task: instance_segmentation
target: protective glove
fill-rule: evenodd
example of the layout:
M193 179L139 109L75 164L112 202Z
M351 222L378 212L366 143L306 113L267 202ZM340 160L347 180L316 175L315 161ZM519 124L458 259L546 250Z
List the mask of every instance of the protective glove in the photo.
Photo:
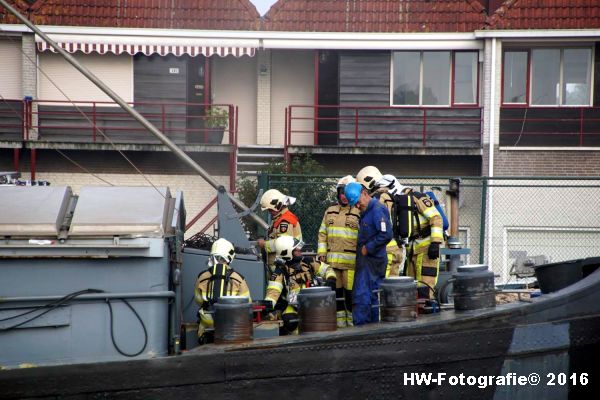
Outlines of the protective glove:
M328 278L325 283L325 286L327 286L331 288L334 292L336 289L336 278Z
M429 247L428 252L427 254L429 259L434 260L439 259L440 243L434 242L432 242Z

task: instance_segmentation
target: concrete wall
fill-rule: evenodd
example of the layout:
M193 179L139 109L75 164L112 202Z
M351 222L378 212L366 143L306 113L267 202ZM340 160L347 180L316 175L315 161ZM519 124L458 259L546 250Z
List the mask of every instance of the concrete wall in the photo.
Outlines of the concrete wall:
M39 53L39 64L41 68L71 100L88 101L113 101L59 55L49 52ZM133 66L132 57L128 55L116 55L110 54L100 55L95 53L89 54L75 53L75 57L101 80L126 101L133 101ZM38 97L42 100L66 100L65 98L49 79L40 73L39 80Z
M232 56L223 58L215 56L211 58L213 103L222 104L232 104L239 107L238 128L238 143L241 145L256 144L256 129L257 109L256 105L257 93L257 81L256 77L257 73L256 58L244 57L236 58Z
M17 37L11 37L11 39L0 39L0 95L5 99L22 99L23 95L22 84L22 67L21 38Z
M314 58L312 51L294 51L282 50L272 51L271 108L271 145L284 145L285 119L285 108L290 105L312 105L314 101ZM313 144L313 132L312 109L308 109L305 116L312 118L304 123L295 122L294 127L299 130L310 131L304 134L295 134L293 138L293 145Z

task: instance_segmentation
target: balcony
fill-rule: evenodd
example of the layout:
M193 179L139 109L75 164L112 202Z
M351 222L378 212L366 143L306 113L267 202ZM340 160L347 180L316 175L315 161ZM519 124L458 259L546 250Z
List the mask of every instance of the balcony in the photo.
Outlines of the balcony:
M0 110L0 141L25 141L25 147L40 148L86 149L159 151L167 150L165 146L130 115L113 102L101 102L79 101L70 102L46 100L23 101L11 100L4 103ZM174 142L188 151L201 151L230 152L237 142L237 107L229 104L163 103L146 103L128 103ZM222 110L219 114L214 110Z
M291 105L286 110L286 134L284 146L287 152L304 152L342 154L356 154L367 151L371 154L386 153L392 148L399 154L415 154L480 155L482 143L482 109L478 107L444 108L438 107L412 108L360 106L308 105Z
M600 107L503 107L500 111L500 146L511 147L564 147L568 148L587 147L600 147Z

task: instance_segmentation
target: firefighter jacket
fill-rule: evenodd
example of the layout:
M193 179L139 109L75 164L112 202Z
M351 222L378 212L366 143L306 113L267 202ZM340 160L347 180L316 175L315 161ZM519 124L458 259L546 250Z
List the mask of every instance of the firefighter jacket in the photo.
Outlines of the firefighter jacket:
M328 264L314 261L312 257L303 257L301 261L277 266L271 275L267 288L265 300L270 300L275 308L281 296L284 304L283 309L287 308L288 303L295 303L299 292L303 288L318 285L317 276L326 280L331 278L336 279L335 272Z
M394 201L392 197L388 192L388 188L379 188L374 192L374 197L379 199L379 202L385 206L388 210L390 216L390 220L393 213ZM387 252L389 253L399 248L398 244L396 240L392 238L387 246Z
M273 219L273 221L268 231L268 240L265 241L265 250L267 254L267 265L272 268L275 258L275 241L278 237L286 235L292 236L301 241L302 239L302 234L299 220L287 207L283 207L277 215Z
M210 310L219 297L227 295L247 297L251 302L249 287L244 277L225 264L217 264L212 267L199 274L195 286L195 300L200 307L199 313L200 323L206 327L213 327L213 319L211 314L205 312Z
M357 242L357 252L365 245L369 257L382 258L387 260L386 250L386 246L393 237L392 227L389 214L386 207L380 204L377 199L371 199L366 210L362 213L360 223Z
M427 195L412 191L412 189L408 188L403 191L403 194L412 194L413 199L417 212L413 214L413 236L409 239L413 246L413 250L415 254L426 252L430 243L434 242L439 243L443 243L443 221L441 216L434 203Z
M326 261L332 268L339 269L354 269L356 258L356 242L358 234L358 228L360 216L360 212L358 208L336 204L329 207L325 213L319 229L318 238L318 247L317 254L326 256Z

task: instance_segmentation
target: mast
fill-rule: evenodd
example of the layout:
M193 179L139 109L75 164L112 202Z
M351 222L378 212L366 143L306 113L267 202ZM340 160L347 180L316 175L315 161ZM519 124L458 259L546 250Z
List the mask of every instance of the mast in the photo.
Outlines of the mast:
M128 104L90 71L67 52L58 45L37 27L23 16L15 9L4 0L0 0L0 4L3 6L36 34L42 38L68 61L72 65L135 119L166 146L181 160L194 170L214 188L218 190L221 185L215 180L199 165L158 129L144 117ZM248 211L253 220L266 230L269 225L256 214L248 209L246 205L227 191L227 195L234 204L243 210Z

